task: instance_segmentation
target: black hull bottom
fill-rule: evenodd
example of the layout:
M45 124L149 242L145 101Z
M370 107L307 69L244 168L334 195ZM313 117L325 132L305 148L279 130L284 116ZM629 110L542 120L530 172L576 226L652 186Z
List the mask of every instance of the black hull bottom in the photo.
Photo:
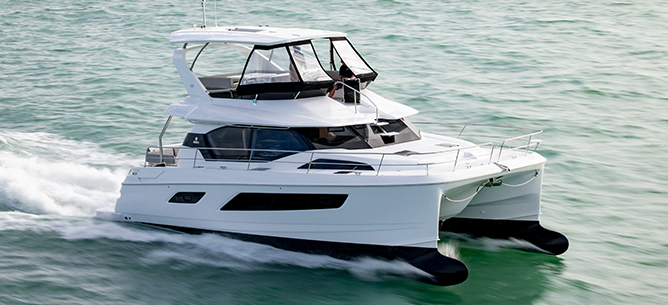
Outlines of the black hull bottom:
M459 284L465 281L468 276L468 270L464 264L458 260L441 255L437 249L412 247L392 246L386 246L319 241L274 237L214 231L154 224L148 223L150 225L167 228L188 233L198 234L203 233L213 233L241 240L269 245L281 249L313 254L321 254L347 260L362 257L376 257L390 260L400 259L433 276L420 279L420 281L431 284L443 286Z
M489 220L464 218L451 218L442 222L440 230L445 231L469 235L475 237L485 237L501 239L514 238L527 241L539 248L551 254L556 255L562 254L568 249L569 243L567 238L562 234L542 227L538 221ZM535 249L523 249L524 250L536 252Z

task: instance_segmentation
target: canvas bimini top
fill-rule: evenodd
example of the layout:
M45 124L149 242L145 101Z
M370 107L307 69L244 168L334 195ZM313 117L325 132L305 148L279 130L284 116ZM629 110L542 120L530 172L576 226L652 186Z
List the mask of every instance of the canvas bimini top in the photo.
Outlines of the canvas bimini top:
M197 97L209 97L251 99L294 99L325 95L338 79L338 69L343 63L349 68L365 89L378 75L359 54L347 39L345 33L331 31L308 29L265 27L253 27L200 27L173 32L170 36L170 43L183 43L183 47L175 52L174 59L178 71L190 96ZM199 60L210 55L208 49L214 47L229 47L241 53L247 60L234 64L236 68L230 72L228 61L223 68L226 72L216 72L212 74L200 74L198 70ZM196 55L189 61L185 55L190 51L195 51ZM314 40L327 42L318 44L317 50L313 45ZM204 68L212 68L207 63Z

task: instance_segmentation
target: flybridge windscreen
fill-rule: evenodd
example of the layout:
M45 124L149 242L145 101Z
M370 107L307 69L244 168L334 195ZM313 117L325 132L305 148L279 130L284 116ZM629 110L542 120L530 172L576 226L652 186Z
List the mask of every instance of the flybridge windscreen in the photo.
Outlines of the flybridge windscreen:
M240 83L242 85L269 83L294 82L313 82L328 81L332 79L325 73L320 65L310 44L300 44L302 45L283 46L267 50L263 49L255 49L251 55Z
M301 98L324 95L334 87L334 83L339 77L338 65L343 61L358 79L362 81L362 90L378 75L359 55L347 39L337 37L318 40L318 54L310 40L270 46L256 45L251 47L245 45L229 43L209 43L197 46L188 46L187 58L191 71L195 72L211 97L240 98L280 99ZM240 55L246 57L245 65L241 66Z
M323 69L310 42L302 42L286 45L282 45L273 47L255 46L249 57L238 87L237 92L241 96L264 94L263 98L284 98L303 97L319 95L324 95L327 89L333 85L334 81ZM284 94L293 95L291 97Z
M332 40L333 46L336 52L344 63L349 67L356 77L360 78L363 81L372 81L376 78L377 74L359 55L352 46L348 40L344 39L338 40Z

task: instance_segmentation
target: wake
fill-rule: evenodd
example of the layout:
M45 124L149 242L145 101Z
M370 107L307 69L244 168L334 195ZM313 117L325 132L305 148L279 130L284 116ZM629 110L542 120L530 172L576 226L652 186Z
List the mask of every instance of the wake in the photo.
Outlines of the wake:
M97 208L113 205L119 194L120 186L131 163L137 164L139 160L128 161L117 155L104 152L99 146L93 143L69 140L52 134L38 133L0 132L0 204L6 208L37 214L50 214L74 216L92 216Z
M146 226L135 226L124 223L105 221L89 217L76 217L56 215L38 215L14 211L12 212L0 212L0 234L4 231L30 231L38 233L56 232L65 241L109 239L121 243L126 242L147 244L145 254L137 259L148 265L173 265L174 261L192 265L200 265L245 271L267 270L277 265L299 267L311 269L329 269L346 271L355 276L368 281L381 281L387 276L397 276L411 278L429 277L430 275L405 262L396 260L390 261L372 258L362 258L354 260L343 260L324 255L318 255L287 251L264 245L234 239L215 234L189 234ZM149 245L161 242L165 245Z
M148 264L166 264L174 260L188 264L203 265L241 270L256 270L278 265L294 266L312 269L322 268L346 271L365 280L377 280L387 275L417 278L429 275L405 262L368 258L353 260L343 260L323 255L316 255L287 251L265 245L237 240L214 234L193 235L145 226L139 226L102 220L94 218L96 209L113 207L119 194L121 184L132 164L140 164L142 160L131 160L126 156L106 153L95 143L69 140L52 134L38 133L0 132L0 212L0 231L31 231L39 233L56 232L64 241L106 239L122 242L143 243L165 243L158 249L151 248L139 259ZM446 251L452 250L454 246L448 245Z

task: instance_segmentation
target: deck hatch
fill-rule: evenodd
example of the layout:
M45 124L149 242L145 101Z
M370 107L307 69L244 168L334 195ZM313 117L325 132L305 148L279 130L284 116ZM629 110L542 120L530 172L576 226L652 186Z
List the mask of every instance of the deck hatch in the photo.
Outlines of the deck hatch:
M275 193L240 193L231 200L220 209L222 211L270 211L293 210L307 210L330 209L340 208L344 203L348 196L347 194L297 194Z
M344 160L328 159L316 159L309 163L306 163L298 167L298 169L321 169L344 170L365 170L374 171L375 169L370 165L365 163L353 161Z

